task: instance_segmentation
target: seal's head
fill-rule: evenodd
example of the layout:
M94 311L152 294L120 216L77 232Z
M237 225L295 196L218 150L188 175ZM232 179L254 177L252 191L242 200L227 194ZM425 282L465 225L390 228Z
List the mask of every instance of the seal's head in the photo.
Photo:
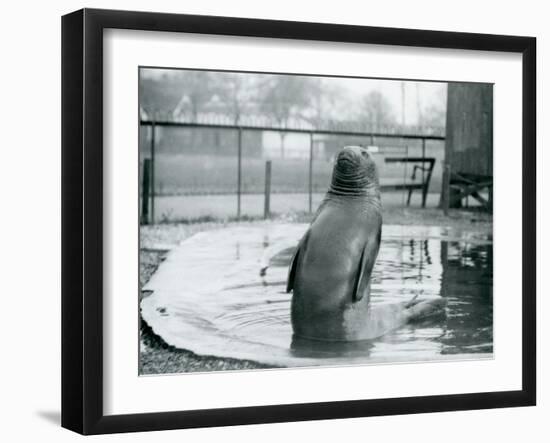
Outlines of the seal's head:
M379 183L377 166L368 150L360 146L346 146L339 153L336 160L333 172L330 192L334 194L345 195L379 195Z

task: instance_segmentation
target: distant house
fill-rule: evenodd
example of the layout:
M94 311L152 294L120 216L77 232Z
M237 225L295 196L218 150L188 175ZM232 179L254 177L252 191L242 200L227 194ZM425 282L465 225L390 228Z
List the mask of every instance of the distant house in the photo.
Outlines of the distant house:
M227 126L227 128L162 126L158 124L155 128L155 143L156 153L165 154L204 155L237 156L238 132L232 125L231 119L225 115L212 112L198 114L196 121L175 113L164 119L173 122L192 122L222 126ZM262 136L260 131L247 131L243 134L242 143L243 155L247 156L258 157L262 156ZM151 137L150 126L142 126L140 130L140 151L146 154L150 151L150 143ZM141 119L150 121L150 117L145 112L141 112Z

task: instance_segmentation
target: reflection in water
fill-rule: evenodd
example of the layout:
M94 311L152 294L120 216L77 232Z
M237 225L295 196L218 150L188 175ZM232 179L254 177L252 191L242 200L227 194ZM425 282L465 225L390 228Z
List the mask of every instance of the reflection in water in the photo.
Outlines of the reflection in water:
M441 260L444 265L441 288L442 296L447 297L449 310L446 322L447 333L440 341L445 345L442 353L481 352L493 352L493 296L492 292L493 260L493 249L491 244L466 244L454 241L452 242L442 242L441 253Z
M142 301L142 317L170 344L202 354L249 359L275 365L288 366L434 360L452 356L459 358L485 357L493 351L492 266L492 240L487 237L445 230L438 228L385 226L380 250L373 274L371 302L375 306L409 301L414 297L425 299L445 297L447 301L445 314L422 321L408 324L377 339L358 342L323 342L293 338L290 322L290 295L285 292L287 272L294 248L307 226L290 224L253 228L234 228L208 232L187 241L171 253L145 288L155 292ZM266 250L277 251L270 259L268 271L261 277L259 270ZM161 316L158 307L165 309Z
M343 355L358 354L366 358L370 357L370 352L374 345L371 340L365 340L354 342L338 342L340 341L330 342L303 338L292 336L291 346L292 354L298 357L303 357L318 358L322 357L327 358L333 358Z

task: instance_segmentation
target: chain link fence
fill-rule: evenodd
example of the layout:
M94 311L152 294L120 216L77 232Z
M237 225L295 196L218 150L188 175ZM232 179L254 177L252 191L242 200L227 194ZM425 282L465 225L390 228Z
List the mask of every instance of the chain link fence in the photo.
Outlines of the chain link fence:
M343 131L319 131L229 126L210 124L142 121L140 125L139 150L140 156L140 206L142 223L185 222L212 220L251 219L306 213L315 211L329 187L334 159L341 148L347 145L360 145L369 147L378 165L384 206L436 206L439 202L444 151L444 137L440 135L347 133Z

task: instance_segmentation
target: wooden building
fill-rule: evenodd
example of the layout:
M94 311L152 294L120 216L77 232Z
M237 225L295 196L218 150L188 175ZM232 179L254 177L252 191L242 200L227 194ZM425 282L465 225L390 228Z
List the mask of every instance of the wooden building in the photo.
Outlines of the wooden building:
M449 83L448 88L446 127L445 160L441 202L444 209L461 207L464 197L472 197L485 209L492 212L493 174L493 84L457 83Z

